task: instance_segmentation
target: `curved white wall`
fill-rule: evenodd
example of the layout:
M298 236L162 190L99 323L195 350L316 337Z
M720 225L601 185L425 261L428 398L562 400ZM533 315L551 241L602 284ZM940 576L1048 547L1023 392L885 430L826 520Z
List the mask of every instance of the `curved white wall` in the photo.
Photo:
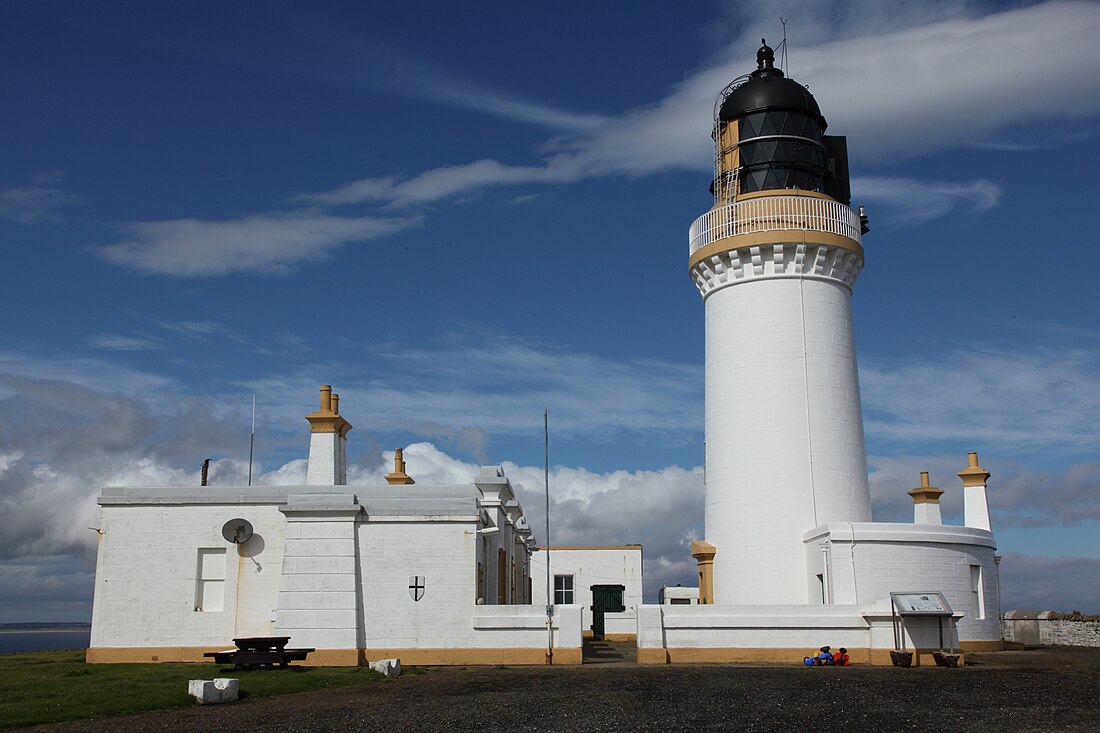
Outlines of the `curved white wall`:
M883 609L889 609L891 592L941 591L955 612L963 614L956 622L960 641L997 641L1001 640L1000 595L994 537L990 531L962 526L839 522L810 531L804 536L809 576L827 571L829 602L835 604L876 604Z
M805 579L804 532L832 521L870 521L870 503L849 287L837 279L783 276L751 277L710 291L706 297L706 418L705 539L718 549L713 563L715 604L771 604L811 602Z

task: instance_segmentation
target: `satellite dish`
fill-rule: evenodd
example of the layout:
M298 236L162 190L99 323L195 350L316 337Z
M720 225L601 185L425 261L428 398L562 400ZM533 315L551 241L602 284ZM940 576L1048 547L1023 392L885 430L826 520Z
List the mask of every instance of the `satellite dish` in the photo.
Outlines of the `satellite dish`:
M221 532L224 539L229 542L236 544L241 544L247 542L253 535L253 528L250 522L242 518L235 518L228 521L224 524Z

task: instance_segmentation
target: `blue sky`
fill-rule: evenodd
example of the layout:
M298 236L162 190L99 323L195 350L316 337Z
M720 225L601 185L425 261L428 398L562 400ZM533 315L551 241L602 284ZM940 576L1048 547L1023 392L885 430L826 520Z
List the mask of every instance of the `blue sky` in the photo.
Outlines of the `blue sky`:
M303 414L314 409L318 383L332 383L354 428L349 446L355 480L379 481L396 446L408 446L409 471L420 481L466 481L479 463L505 463L539 528L543 407L551 410L554 543L644 543L652 585L692 580L687 546L701 522L703 304L687 275L687 227L709 204L711 106L726 82L752 69L760 37L782 37L776 6L766 2L593 4L324 3L147 3L7 2L0 6L0 64L6 113L0 120L0 246L5 256L0 362L0 622L89 617L98 494L102 484L195 484L202 458L213 458L213 482L245 481L252 393L257 393L257 476L266 483L302 480L307 440ZM924 469L944 489L947 521L961 520L961 490L955 475L973 449L993 474L990 490L1007 606L1100 612L1100 549L1100 336L1093 279L1100 257L1093 218L1100 147L1100 4L795 2L787 4L790 73L814 92L834 134L848 135L855 203L868 206L867 262L853 299L876 520L909 519L908 490Z

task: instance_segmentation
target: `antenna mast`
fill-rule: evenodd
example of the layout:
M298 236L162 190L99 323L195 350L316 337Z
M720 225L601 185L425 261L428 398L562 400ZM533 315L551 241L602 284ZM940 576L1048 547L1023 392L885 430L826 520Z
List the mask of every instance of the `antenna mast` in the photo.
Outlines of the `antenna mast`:
M250 436L249 464L248 469L248 486L252 486L252 473L254 446L255 430L256 398L256 394L254 393L252 397L252 426Z
M785 76L790 77L789 71L788 60L787 40L786 29L787 19L780 17L783 30L783 39L781 44L782 48L781 65Z

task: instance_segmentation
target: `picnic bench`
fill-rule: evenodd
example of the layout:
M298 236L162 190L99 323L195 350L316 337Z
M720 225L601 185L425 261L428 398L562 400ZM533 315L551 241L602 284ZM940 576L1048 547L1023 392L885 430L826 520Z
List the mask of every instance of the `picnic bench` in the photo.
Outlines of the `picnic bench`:
M271 668L275 667L286 668L291 661L303 661L315 648L285 648L291 637L248 637L233 639L236 649L205 653L203 657L212 657L217 664L233 664L234 669Z

